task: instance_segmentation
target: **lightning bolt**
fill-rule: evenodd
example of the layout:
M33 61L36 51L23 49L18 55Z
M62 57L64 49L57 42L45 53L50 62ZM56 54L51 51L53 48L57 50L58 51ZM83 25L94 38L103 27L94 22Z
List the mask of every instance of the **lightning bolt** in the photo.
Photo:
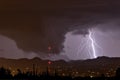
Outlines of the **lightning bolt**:
M96 55L95 44L96 46L96 44L92 36L93 34L93 33L90 29L89 31L89 40L91 41L92 53L94 58L98 57Z
M83 53L87 53L87 56L89 56L89 58L97 58L98 57L97 53L99 50L99 53L103 54L103 50L102 47L99 46L99 44L96 44L99 42L96 42L95 37L96 35L94 34L97 34L95 30L94 29L90 29L88 30L89 34L84 37L82 36L80 36L80 43L77 50L77 56L81 56L85 54Z

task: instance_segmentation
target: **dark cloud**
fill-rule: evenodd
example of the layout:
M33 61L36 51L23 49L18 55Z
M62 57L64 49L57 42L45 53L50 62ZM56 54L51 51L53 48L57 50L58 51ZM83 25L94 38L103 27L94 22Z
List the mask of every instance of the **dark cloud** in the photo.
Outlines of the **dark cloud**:
M87 29L94 27L99 24L103 24L112 20L120 17L119 15L120 13L119 9L120 5L120 1L118 0L92 0L33 0L16 0L3 0L5 1L0 1L0 34L7 36L10 38L14 39L17 43L18 47L21 48L26 51L44 52L48 52L47 49L48 46L52 46L53 48L53 52L56 53L60 51L63 47L62 43L64 42L64 36L67 32L71 31L75 31L74 34L79 34L77 33L84 34L88 34ZM107 29L109 28L108 26Z

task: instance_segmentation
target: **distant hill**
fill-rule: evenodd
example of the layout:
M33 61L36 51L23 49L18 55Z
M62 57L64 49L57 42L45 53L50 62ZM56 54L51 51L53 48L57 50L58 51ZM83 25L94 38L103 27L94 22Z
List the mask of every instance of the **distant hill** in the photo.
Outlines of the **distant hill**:
M36 67L38 71L45 71L48 66L53 67L51 68L56 68L61 67L63 69L68 69L75 70L83 72L90 70L95 71L103 72L105 70L109 70L111 69L116 70L119 66L120 68L120 58L115 58L103 57L99 57L95 59L81 60L74 60L67 62L63 61L65 60L51 61L51 64L48 64L49 60L42 60L38 58L30 59L10 59L0 58L0 66L3 67L11 69L12 71L15 70L20 69L24 71L28 70L32 70L33 68L33 64L35 64L35 68Z

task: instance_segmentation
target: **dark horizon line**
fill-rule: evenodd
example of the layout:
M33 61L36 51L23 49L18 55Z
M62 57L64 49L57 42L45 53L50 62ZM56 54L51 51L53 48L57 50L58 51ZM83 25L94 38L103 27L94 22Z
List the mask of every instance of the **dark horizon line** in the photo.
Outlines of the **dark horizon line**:
M76 61L80 61L93 60L103 58L111 58L115 59L113 58L117 59L115 58L120 58L120 57L114 57L102 56L98 56L97 58L85 59L74 60L70 60L70 59L67 61L63 59L54 60L48 59L42 59L38 57L34 57L30 59L28 58L20 58L16 59L12 58L14 59L10 58L0 57L0 59L4 59L13 60L20 60L24 59L31 60L37 59L45 61L54 61L52 62L57 61L63 61L67 62Z

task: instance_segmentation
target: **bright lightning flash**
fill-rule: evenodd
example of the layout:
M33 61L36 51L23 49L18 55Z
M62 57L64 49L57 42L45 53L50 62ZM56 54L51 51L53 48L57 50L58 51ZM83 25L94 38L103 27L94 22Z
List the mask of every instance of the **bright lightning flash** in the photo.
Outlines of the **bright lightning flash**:
M98 57L96 55L95 45L95 42L92 36L93 34L93 33L90 29L89 31L89 38L91 42L92 52L94 58Z
M102 47L99 46L99 44L96 44L98 43L98 39L96 43L95 37L95 36L99 34L100 33L96 33L98 32L94 29L90 29L88 30L89 34L83 37L84 36L80 36L80 43L77 50L77 56L81 56L84 55L85 52L87 56L92 59L92 58L96 58L100 55L97 53L103 54L103 50Z

